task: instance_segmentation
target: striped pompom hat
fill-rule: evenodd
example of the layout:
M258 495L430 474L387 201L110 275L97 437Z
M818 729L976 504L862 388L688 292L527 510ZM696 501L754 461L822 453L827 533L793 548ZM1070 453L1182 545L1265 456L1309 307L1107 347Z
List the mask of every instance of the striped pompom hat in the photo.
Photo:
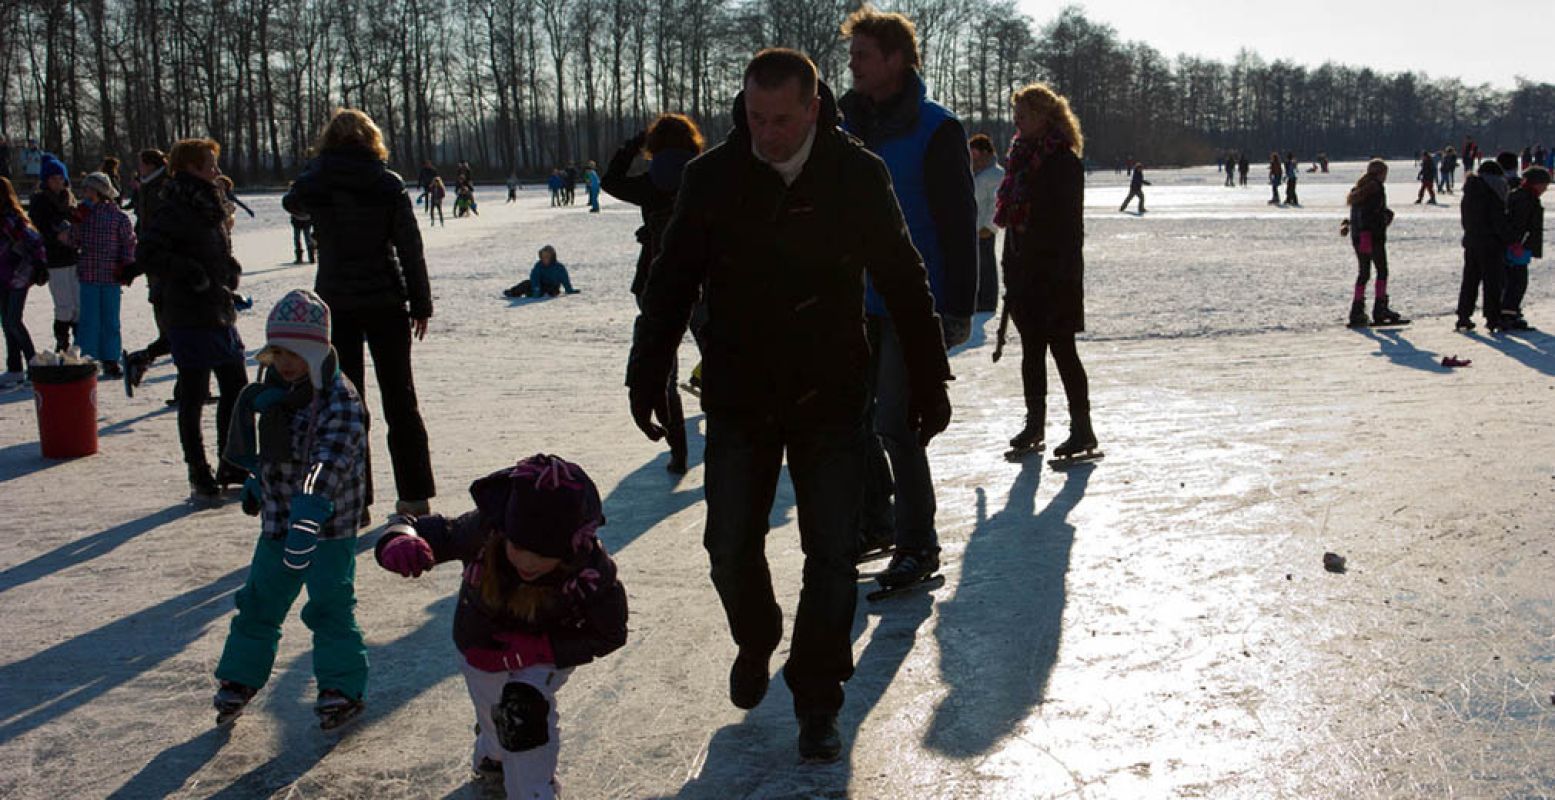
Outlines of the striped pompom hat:
M331 350L331 313L327 304L313 292L302 289L295 289L286 294L270 312L266 326L266 346L284 349L296 354L308 363L311 382L315 389L323 389L323 365Z

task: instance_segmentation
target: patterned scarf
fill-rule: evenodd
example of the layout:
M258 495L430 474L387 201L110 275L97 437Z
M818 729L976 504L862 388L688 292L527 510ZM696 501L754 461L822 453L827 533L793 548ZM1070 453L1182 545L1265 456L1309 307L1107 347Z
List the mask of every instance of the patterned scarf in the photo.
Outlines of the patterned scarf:
M1044 158L1061 149L1070 149L1071 145L1063 136L1053 133L1039 140L1021 138L1018 133L1013 139L1007 158L1006 173L997 192L994 223L1007 229L1022 229L1026 224L1031 202L1029 183L1042 164Z

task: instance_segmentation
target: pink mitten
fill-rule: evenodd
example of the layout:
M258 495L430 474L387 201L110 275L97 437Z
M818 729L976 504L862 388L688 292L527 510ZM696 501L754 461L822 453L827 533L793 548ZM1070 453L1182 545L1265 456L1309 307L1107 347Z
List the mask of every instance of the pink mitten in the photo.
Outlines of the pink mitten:
M1356 249L1359 254L1366 255L1370 255L1373 251L1373 246L1372 235L1370 231L1360 231L1357 237Z
M504 647L497 649L471 647L462 651L467 663L476 669L486 672L506 672L515 671L534 664L554 663L554 656L547 636L513 633L498 635L494 638Z
M383 567L406 577L417 577L434 566L435 561L432 549L425 539L410 533L395 538L385 545L381 553L380 561Z

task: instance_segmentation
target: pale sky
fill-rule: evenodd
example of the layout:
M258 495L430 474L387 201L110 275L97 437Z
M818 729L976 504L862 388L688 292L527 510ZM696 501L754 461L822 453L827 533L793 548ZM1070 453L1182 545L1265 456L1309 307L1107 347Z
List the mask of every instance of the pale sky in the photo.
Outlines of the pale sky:
M1243 46L1271 62L1282 57L1314 69L1327 60L1389 72L1418 71L1434 77L1460 76L1469 85L1489 83L1499 88L1512 88L1516 74L1535 81L1555 83L1555 39L1549 33L1555 20L1555 0L1493 0L1482 5L1474 0L1407 2L1400 0L1300 0L1281 2L1248 0L1085 0L1082 4L1089 19L1112 26L1123 40L1145 41L1170 59L1186 53L1230 63ZM1019 0L1022 10L1041 26L1053 20L1066 3L1061 0ZM1498 31L1492 44L1482 31L1489 25Z

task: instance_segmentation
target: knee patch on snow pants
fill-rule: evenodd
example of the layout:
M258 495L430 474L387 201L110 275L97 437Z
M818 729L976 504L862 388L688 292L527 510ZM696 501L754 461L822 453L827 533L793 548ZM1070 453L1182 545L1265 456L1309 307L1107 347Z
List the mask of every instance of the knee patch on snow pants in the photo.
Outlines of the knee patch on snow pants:
M493 724L500 746L510 752L524 752L549 743L548 722L550 707L544 695L535 687L527 683L513 681L504 686L500 703L493 706L491 712Z

